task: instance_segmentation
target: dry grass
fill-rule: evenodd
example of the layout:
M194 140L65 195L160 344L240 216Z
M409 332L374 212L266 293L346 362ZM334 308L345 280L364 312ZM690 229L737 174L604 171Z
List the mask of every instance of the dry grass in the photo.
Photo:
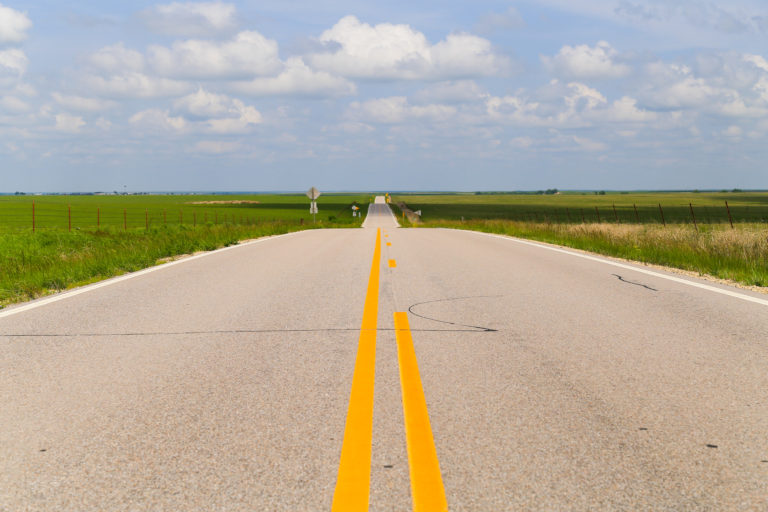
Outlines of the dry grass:
M494 220L461 222L437 221L425 223L425 227L449 227L499 233L542 241L646 263L668 266L737 282L750 286L768 287L768 230L765 225L756 223L738 224L732 229L726 225L705 225L696 230L690 225L635 225L606 223L596 224L552 224Z

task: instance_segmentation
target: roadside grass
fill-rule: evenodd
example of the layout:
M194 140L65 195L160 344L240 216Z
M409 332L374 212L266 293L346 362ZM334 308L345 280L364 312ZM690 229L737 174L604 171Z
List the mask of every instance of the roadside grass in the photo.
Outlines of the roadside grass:
M655 224L612 224L606 223L572 224L543 223L500 220L474 220L462 222L447 220L431 220L418 225L424 227L440 227L471 230L508 235L560 245L620 258L682 269L741 283L745 285L763 287L768 286L768 231L764 225L753 223L736 224L733 230L729 225L704 225L695 230L693 226L680 225L666 226Z
M55 222L37 224L35 233L31 228L31 197L2 197L0 201L0 307L152 266L167 258L202 251L207 251L235 244L242 240L317 228L350 228L359 226L363 219L351 217L351 205L367 203L370 198L366 195L325 196L325 202L318 201L320 210L315 224L308 212L309 201L301 196L252 195L246 196L36 196L37 204L49 205L56 213ZM73 211L88 212L87 216L73 217L73 228L69 232L66 207L70 203ZM260 203L189 205L194 202L252 200ZM134 221L124 226L123 210L134 213ZM174 210L174 217L166 213L167 220L164 224L159 217L163 209ZM95 213L98 206L101 216L98 230ZM146 227L150 209L156 214ZM23 213L23 223L17 222L19 210ZM120 213L110 217L110 210ZM177 209L183 209L181 219Z

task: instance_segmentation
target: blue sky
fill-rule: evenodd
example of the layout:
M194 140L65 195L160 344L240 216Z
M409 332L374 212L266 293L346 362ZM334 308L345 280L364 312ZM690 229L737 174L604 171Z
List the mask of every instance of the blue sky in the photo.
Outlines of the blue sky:
M761 1L736 0L731 2L634 0L443 2L306 2L69 2L0 0L0 191L49 191L142 190L303 190L313 185L323 190L455 190L768 188L768 5Z

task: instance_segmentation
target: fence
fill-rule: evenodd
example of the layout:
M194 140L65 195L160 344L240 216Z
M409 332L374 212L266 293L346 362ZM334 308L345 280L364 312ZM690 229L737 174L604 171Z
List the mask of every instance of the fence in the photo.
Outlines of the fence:
M8 205L0 211L0 231L17 231L62 230L66 231L81 230L98 230L108 229L137 230L163 226L187 226L192 227L222 225L254 225L267 220L238 212L232 212L204 209L168 208L164 209L135 207L131 208L71 206L67 205L39 203L34 202L24 205L18 204Z

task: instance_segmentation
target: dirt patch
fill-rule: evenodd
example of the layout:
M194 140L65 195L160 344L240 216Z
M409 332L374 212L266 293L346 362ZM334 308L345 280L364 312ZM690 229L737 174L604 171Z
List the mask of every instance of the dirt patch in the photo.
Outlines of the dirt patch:
M207 205L230 204L260 204L260 201L250 200L216 200L212 201L204 201L188 202L185 204L202 205Z

